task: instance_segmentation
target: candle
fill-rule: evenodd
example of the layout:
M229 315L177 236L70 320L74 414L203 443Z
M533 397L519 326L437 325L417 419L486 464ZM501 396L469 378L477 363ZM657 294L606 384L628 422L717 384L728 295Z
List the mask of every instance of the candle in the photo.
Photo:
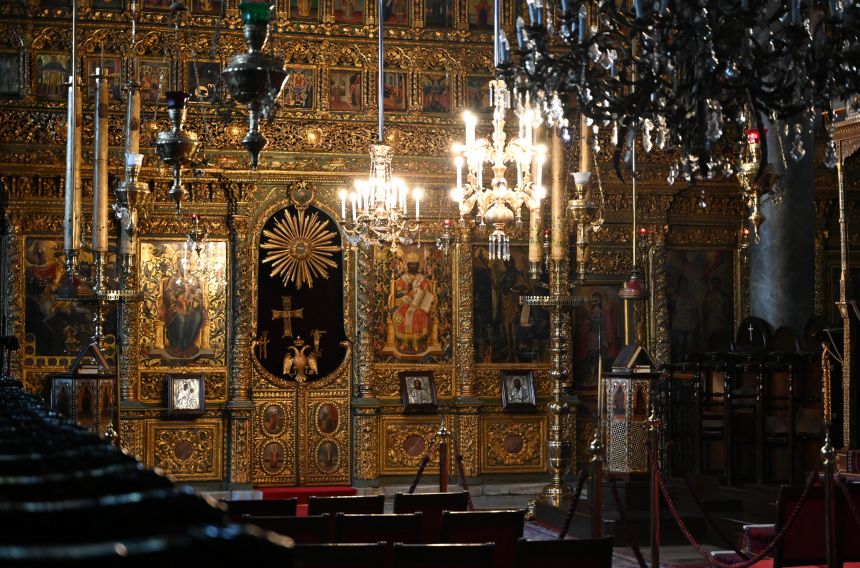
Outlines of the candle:
M456 177L456 187L461 190L462 186L462 175L463 161L463 157L459 155L455 157L455 165L457 170Z
M108 94L108 76L106 70L102 68L97 68L94 76L96 81L95 93L96 97L95 104L95 139L93 177L94 175L92 246L93 252L104 253L108 251L108 222L107 218L108 204Z
M529 210L529 238L528 259L530 263L537 263L541 261L541 257L542 243L539 235L540 203L538 202L537 207Z
M423 189L419 187L415 187L413 191L413 197L415 201L415 218L418 219L420 218L420 202L423 196Z
M583 3L580 8L578 17L579 35L579 41L580 43L584 42L586 38L587 16L587 11L585 3Z
M82 110L81 99L75 75L69 77L69 85L67 115L67 137L64 222L64 251L77 251L80 243L80 161L81 116Z
M356 208L357 210L357 196L354 191L349 194L351 203L352 215L352 219L355 223L357 213Z
M483 164L481 159L478 164L476 171L477 177L477 184L478 188L482 188L483 187L482 180L482 176Z
M347 193L345 189L339 189L339 196L341 203L341 219L346 219L346 201Z
M794 25L798 25L800 22L800 11L799 0L792 0L791 7L791 23Z

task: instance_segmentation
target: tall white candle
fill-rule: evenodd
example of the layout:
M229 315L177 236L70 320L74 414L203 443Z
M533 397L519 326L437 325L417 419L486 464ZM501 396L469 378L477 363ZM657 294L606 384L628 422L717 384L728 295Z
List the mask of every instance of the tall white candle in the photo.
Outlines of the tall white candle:
M339 192L339 196L341 204L341 219L346 219L346 201L347 193L345 189L341 189Z
M109 110L108 95L108 75L106 70L98 67L95 74L96 84L96 92L95 109L96 113L95 126L94 174L92 246L93 252L107 252L108 248L108 186L108 114Z

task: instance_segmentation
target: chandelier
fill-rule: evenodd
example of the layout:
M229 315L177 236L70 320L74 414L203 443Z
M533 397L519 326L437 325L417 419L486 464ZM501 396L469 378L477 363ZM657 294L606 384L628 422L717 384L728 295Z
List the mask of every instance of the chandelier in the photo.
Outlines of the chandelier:
M541 179L543 166L546 160L546 147L536 141L542 121L540 112L530 104L528 96L517 102L516 115L519 121L518 136L506 144L505 119L512 98L504 79L498 78L489 82L490 98L493 109L493 133L491 141L476 137L477 118L470 112L464 112L465 132L465 143L454 143L452 148L456 170L456 186L451 193L452 199L458 203L461 226L465 226L465 215L476 209L476 221L481 228L489 224L494 228L489 237L489 258L508 260L510 256L509 238L505 230L511 223L521 227L523 205L530 210L530 235L537 233L540 204L545 194ZM498 68L506 40L500 28L500 10L496 1L495 20L495 63ZM505 175L509 163L516 166L516 184L510 188ZM484 186L483 171L485 162L491 162L493 175L488 186ZM464 183L463 176L464 164L467 176Z
M780 152L797 161L805 157L802 134L821 123L816 118L823 112L826 126L833 124L833 102L848 99L860 90L860 2L856 0L816 0L777 2L766 0L743 0L595 2L584 0L528 0L529 22L520 17L516 24L519 66L508 69L505 78L536 100L550 123L565 128L580 111L590 118L595 133L601 128L611 129L615 168L620 177L622 163L628 161L634 143L648 153L655 145L672 157L668 178L670 183L680 176L688 181L711 178L720 173L730 177L738 167L737 156L727 148L726 142L744 142L747 130L765 131L765 121L779 133ZM762 175L768 155L765 136L761 136L757 177ZM830 127L824 164L834 168L836 160Z
M394 176L392 169L393 148L384 143L384 62L383 17L378 18L378 74L377 78L378 130L378 140L370 149L370 174L368 178L355 180L352 191L339 190L341 224L344 235L350 244L362 243L366 246L375 245L396 249L398 244L411 244L419 226L420 202L423 197L423 190L417 186L411 192L414 203L414 218L409 217L408 200L410 192L403 180ZM378 0L378 14L383 14L383 0Z

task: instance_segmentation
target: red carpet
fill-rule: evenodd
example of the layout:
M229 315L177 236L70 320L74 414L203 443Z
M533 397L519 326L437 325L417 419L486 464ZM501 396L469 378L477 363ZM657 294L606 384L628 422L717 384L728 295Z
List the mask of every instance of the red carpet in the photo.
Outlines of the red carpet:
M263 494L263 499L281 499L296 498L299 505L307 505L309 496L351 496L357 493L355 488L348 486L320 486L316 487L302 486L294 487L272 487L258 488Z

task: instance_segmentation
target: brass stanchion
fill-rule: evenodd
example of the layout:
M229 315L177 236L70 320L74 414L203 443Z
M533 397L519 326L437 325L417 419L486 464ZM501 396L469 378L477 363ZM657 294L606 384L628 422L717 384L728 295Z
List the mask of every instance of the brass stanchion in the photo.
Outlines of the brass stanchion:
M450 433L445 426L444 417L437 433L439 440L439 492L447 492L448 488L448 443L447 441Z
M828 346L824 342L822 352L823 411L824 418L825 440L821 451L824 474L824 495L826 551L826 562L828 568L836 568L837 564L836 555L837 551L835 537L834 501L833 486L835 452L830 440L831 408L830 353ZM849 354L845 353L843 357L847 360Z
M660 511L661 507L659 483L657 469L659 467L656 450L658 446L659 436L659 427L660 421L657 416L656 407L652 400L651 413L648 419L649 427L649 435L648 444L650 445L649 454L653 459L650 470L650 540L652 568L659 568L660 546Z

